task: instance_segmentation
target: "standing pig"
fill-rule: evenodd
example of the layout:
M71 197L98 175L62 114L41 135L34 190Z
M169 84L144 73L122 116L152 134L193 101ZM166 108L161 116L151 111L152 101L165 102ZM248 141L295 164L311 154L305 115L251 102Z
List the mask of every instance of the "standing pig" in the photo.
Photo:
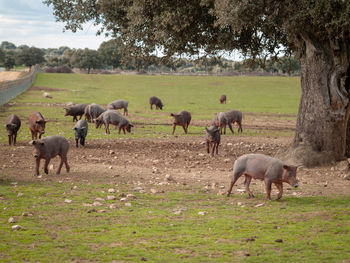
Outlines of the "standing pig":
M219 112L216 116L214 120L212 121L215 123L214 126L218 127L220 131L220 134L222 134L222 130L224 127L224 134L226 134L226 125L228 124L228 120L226 116L226 113L222 112Z
M245 175L245 184L246 190L250 197L254 197L253 193L250 191L249 186L252 178L257 179L264 180L266 189L267 200L271 200L270 193L271 195L271 186L273 182L279 191L277 198L277 200L282 197L283 189L283 182L287 183L294 187L298 187L298 182L296 178L296 173L297 167L288 165L284 163L280 160L266 155L260 154L247 154L239 157L235 162L233 168L233 175L230 187L228 191L227 196L229 196L232 190L233 186L240 177L240 176Z
M190 123L191 119L191 114L187 111L181 111L180 113L176 114L171 113L170 117L171 116L174 117L173 127L173 131L172 134L174 134L175 130L177 125L181 125L183 128L186 134L187 134L188 130L188 127Z
M60 156L61 160L58 168L56 174L60 174L61 169L64 162L66 167L67 173L69 172L70 168L67 161L67 153L69 149L69 143L64 137L56 135L48 136L42 139L29 141L29 143L35 147L33 153L36 160L35 176L39 176L39 172L40 160L45 158L44 172L48 175L48 167L50 160L58 155Z
M78 143L80 139L80 144L83 146L85 146L85 139L87 135L88 129L88 124L86 120L79 120L72 129L75 130L75 136L76 146L78 149Z
M107 106L107 110L120 109L124 109L124 115L128 116L128 109L127 111L128 106L128 102L124 100L115 100L117 101L110 102Z
M21 123L21 122L18 116L14 114L12 114L8 116L5 127L7 131L8 135L8 139L9 145L13 144L14 146L16 143L16 139L18 130L20 129Z
M151 97L150 97L149 101L151 110L152 110L152 106L155 105L156 105L156 109L160 108L158 109L162 110L163 105L164 106L159 98L158 98L154 96L153 96Z
M222 94L224 95L221 95L220 100L221 105L222 104L225 103L226 105L226 95Z
M120 134L121 128L126 135L125 130L126 129L130 134L131 130L131 127L135 127L133 125L129 123L129 121L122 116L118 111L114 110L107 110L99 116L96 120L96 128L102 127L100 126L104 123L106 133L110 135L109 124L116 125L119 129L118 134Z
M213 158L215 149L216 147L216 154L218 154L218 149L220 142L221 139L219 129L215 126L211 126L208 128L206 128L206 146L208 155L210 153L210 149L208 148L211 148L211 155Z
M32 138L32 140L37 139L39 133L39 139L41 139L42 134L46 133L45 132L45 128L46 122L44 118L40 112L32 112L30 116L29 117L29 128L31 132Z
M240 131L242 134L242 112L235 110L231 110L233 111L226 112L225 114L227 121L227 123L232 133L234 133L233 128L232 130L231 122L233 125L236 121L239 127L238 129L238 133Z
M88 105L86 109L85 110L85 117L88 121L95 122L96 118L100 116L104 111L105 113L105 109L104 109L99 105L94 103L89 105Z
M82 117L83 114L84 116L84 111L87 104L79 104L75 105L63 108L66 110L65 116L73 116L73 122L76 121L78 121L77 116L80 116L80 120Z

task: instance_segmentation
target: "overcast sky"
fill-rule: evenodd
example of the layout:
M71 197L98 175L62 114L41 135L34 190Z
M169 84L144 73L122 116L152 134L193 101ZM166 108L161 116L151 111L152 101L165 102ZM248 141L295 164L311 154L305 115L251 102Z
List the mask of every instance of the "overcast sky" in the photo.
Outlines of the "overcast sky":
M70 31L63 32L64 24L62 23L55 22L55 18L51 7L44 5L41 0L0 0L0 42L4 41L8 41L18 46L23 44L40 48L57 48L63 46L67 46L71 48L84 48L97 49L102 42L108 40L103 36L96 36L97 29L92 25L92 23L85 26L83 31L78 31L77 33L73 33Z

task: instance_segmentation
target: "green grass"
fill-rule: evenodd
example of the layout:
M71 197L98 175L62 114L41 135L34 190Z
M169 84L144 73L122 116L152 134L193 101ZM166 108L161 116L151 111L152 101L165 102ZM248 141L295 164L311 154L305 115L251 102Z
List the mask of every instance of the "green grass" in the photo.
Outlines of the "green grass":
M63 104L68 102L81 103L97 103L103 105L117 99L124 99L129 101L129 110L130 114L128 118L135 126L134 133L126 136L133 137L155 137L169 135L171 130L172 118L168 115L172 112L178 112L182 110L191 111L193 123L198 120L208 124L217 112L236 109L246 113L290 114L286 116L269 116L269 120L282 118L295 120L300 96L300 79L295 77L224 77L202 76L153 76L131 75L97 75L75 74L46 74L42 73L37 76L34 86L51 89L50 94L55 98L51 99L44 98L41 90L30 90L13 99L10 107L0 107L0 122L4 123L9 113L16 113L22 120L22 127L18 136L18 141L30 141L30 136L28 125L28 115L35 110L40 111L46 119L50 120L47 125L47 134L60 134L69 138L73 137L71 117L64 117ZM150 110L148 100L153 94L161 98L165 106L162 111ZM102 130L97 130L90 124L89 139L99 139L106 136ZM267 135L268 131L251 129L245 129L244 135L248 136L261 135ZM205 125L201 126L191 126L189 132L193 135L203 135ZM289 136L293 133L288 130L272 132L274 136ZM220 105L219 100L220 94L226 94L228 98L227 104ZM5 130L0 129L0 143L7 140ZM182 136L181 127L177 133ZM244 118L250 118L249 114ZM113 130L113 136L117 136Z
M195 187L180 186L178 191L169 190L155 195L135 193L137 198L130 201L133 207L125 207L121 201L105 201L103 207L96 207L96 210L105 209L105 213L96 212L88 213L91 207L83 207L81 203L92 203L96 197L107 197L107 189L116 186L103 184L79 185L77 189L72 190L72 184L64 183L46 183L42 182L19 184L16 188L7 181L3 181L0 186L3 199L0 204L0 257L3 262L39 261L44 262L85 261L141 261L142 256L151 262L280 262L341 262L350 258L350 219L349 196L321 197L284 197L280 202L272 201L259 208L254 205L261 203L262 195L255 199L246 199L244 195L235 194L230 198L212 193L205 193ZM23 229L18 231L13 231L7 221L10 216L14 216ZM132 187L120 184L117 189L122 193L132 193ZM174 215L174 209L187 208L179 215ZM118 209L110 210L108 205L117 202ZM73 200L71 204L64 203L65 197ZM21 216L23 212L33 213L33 216ZM244 202L244 207L237 206L237 202ZM16 197L19 192L24 193L23 197ZM282 239L284 243L276 243L276 239ZM199 211L206 211L204 216L198 214Z

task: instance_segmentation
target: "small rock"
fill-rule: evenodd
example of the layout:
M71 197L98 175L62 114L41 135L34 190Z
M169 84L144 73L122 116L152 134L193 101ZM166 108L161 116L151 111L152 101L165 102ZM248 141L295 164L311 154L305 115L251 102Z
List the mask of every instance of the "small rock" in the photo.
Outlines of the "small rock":
M12 228L12 230L16 231L21 229L23 228L19 225L13 225Z
M153 194L155 194L159 192L155 189L150 189L150 192Z
M227 158L228 159L224 159L224 162L227 163L231 162L231 160Z
M105 213L107 211L103 209L98 211L100 213Z
M125 203L125 206L130 207L133 205L130 203Z
M74 187L71 189L75 190L79 187L75 186L72 186Z
M346 180L350 180L350 175L349 175L344 178Z
M114 200L117 198L113 195L108 195L107 198L107 200Z
M112 150L110 150L109 153L111 155L115 154L116 153Z
M96 200L93 204L93 206L102 206L102 203L101 203L97 201Z
M182 214L182 211L181 210L178 210L174 211L175 216L176 215L178 215Z
M282 243L283 243L283 240L281 239L276 239L275 242Z
M95 201L103 202L106 200L103 198L97 197L96 196Z
M8 219L8 223L16 223L16 221L14 217L11 217Z
M83 207L92 207L94 205L92 204L83 203Z
M140 192L144 190L142 187L137 187L135 188L134 189L135 192Z
M261 203L254 206L255 207L260 207L264 205L264 203Z
M49 166L49 170L52 171L54 170L54 168L53 164L50 164Z
M198 215L202 215L202 216L206 215L207 212L203 211L198 212Z
M227 146L233 146L233 144L231 143L227 143Z
M72 200L68 199L65 199L64 202L67 203L72 203Z
M108 193L115 193L115 189L111 188L109 190L108 188Z
M43 95L43 97L48 98L53 98L48 92L44 92Z
M110 166L109 165L109 169L112 169L114 167Z
M346 161L341 161L336 164L335 169L339 171L345 171L349 170L349 164L348 160L344 160Z
M239 206L242 206L244 204L241 202L237 202L238 207Z
M120 201L123 202L127 201L127 198L121 198Z
M117 204L112 204L108 207L111 209L116 209L117 208Z
M174 181L173 177L171 175L167 174L166 173L165 178L167 181Z
M17 197L21 197L25 194L22 193L19 193L18 192Z
M136 199L136 196L132 194L127 194L126 197L130 199ZM125 195L124 194L124 196L125 196Z

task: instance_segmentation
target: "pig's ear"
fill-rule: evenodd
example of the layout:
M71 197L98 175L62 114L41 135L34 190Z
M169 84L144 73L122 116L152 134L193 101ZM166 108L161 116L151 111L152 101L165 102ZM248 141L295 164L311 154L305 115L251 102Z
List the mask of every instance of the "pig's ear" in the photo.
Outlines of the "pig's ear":
M208 132L209 132L208 128L206 126L205 130Z
M36 143L36 141L35 140L31 140L29 143L29 145L35 145Z

